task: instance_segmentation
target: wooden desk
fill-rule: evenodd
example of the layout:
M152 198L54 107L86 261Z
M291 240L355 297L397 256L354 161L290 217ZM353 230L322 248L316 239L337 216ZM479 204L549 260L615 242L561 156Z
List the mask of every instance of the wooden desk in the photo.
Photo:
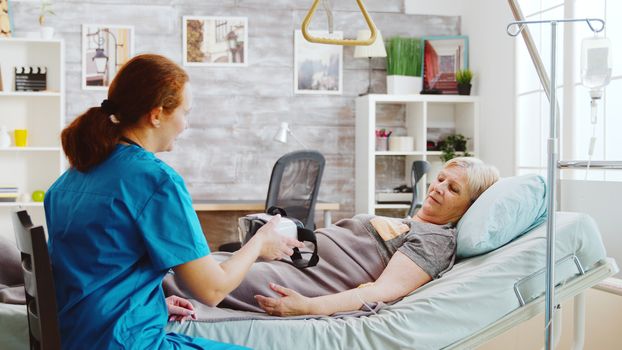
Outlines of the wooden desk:
M193 207L197 212L206 211L248 211L263 212L265 209L265 200L209 200L195 199L193 202ZM332 223L332 218L331 211L340 209L340 203L317 201L315 209L323 212L324 226L327 227Z

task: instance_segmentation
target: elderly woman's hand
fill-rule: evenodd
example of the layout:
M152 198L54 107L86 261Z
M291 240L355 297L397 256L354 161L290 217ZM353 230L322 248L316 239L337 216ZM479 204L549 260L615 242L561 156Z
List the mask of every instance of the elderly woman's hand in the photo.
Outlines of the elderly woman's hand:
M196 316L193 305L187 300L177 296L173 295L166 298L166 302L169 316L168 321L177 321L182 322L188 320L196 320Z
M310 298L304 296L291 289L280 286L270 282L270 288L279 294L281 297L277 298L267 297L259 295L255 295L255 298L259 304L260 307L266 311L269 315L280 316L291 316L311 314L311 303Z

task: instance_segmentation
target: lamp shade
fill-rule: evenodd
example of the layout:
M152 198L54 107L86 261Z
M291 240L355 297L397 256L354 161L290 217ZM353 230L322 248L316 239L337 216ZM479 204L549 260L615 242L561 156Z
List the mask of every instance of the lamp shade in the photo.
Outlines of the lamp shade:
M286 122L282 122L278 130L273 139L275 141L282 143L287 143L287 134L289 130L288 123Z
M375 42L370 45L366 46L356 46L354 52L354 57L357 58L382 57L386 57L386 51L381 33L377 29L377 34ZM364 40L369 39L371 34L370 30L359 30L357 36L357 40Z

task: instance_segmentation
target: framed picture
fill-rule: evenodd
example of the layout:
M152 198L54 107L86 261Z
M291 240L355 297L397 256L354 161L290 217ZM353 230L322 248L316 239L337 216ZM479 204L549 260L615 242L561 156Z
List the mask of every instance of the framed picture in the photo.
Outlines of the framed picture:
M246 17L216 17L194 16L185 16L182 21L183 45L183 65L188 66L247 66L248 30L248 21Z
M294 93L299 94L341 94L343 82L343 46L311 43L304 39L300 30L296 30L294 37L295 41L294 60ZM344 33L335 31L330 37L328 31L312 31L313 35L324 37L329 37L341 39Z
M0 37L12 37L12 30L13 26L12 19L9 7L9 0L0 0Z
M86 24L82 26L82 88L88 90L106 90L115 76L119 68L128 61L134 54L134 28L130 26L104 25L88 25Z
M423 49L423 89L422 93L441 94L458 94L457 83L455 78L455 74L457 70L468 68L468 36L435 36L422 38L424 42Z

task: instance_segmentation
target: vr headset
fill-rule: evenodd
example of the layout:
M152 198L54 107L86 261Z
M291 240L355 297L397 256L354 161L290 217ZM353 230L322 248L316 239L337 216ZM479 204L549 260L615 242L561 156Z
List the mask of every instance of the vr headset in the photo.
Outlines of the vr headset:
M306 229L302 223L298 219L287 217L285 210L278 207L270 207L267 211L267 213L251 214L238 219L238 232L241 243L246 244L260 228L270 220L274 215L281 214L281 219L275 231L284 236L296 239L300 241L313 243L313 252L302 252L297 248L293 248L294 252L291 257L291 262L282 260L289 263L300 269L315 266L319 261L317 241L315 234L312 230ZM307 260L301 256L311 254Z

